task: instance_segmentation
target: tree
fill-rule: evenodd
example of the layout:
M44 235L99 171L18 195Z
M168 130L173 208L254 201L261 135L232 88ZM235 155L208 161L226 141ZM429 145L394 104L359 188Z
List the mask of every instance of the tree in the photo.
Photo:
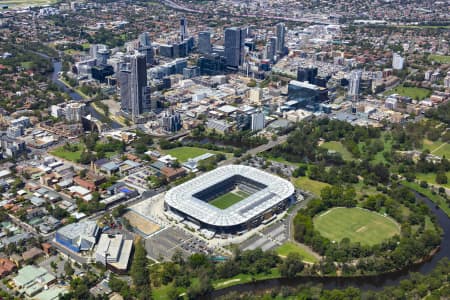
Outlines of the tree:
M206 256L206 255L200 253L196 253L190 256L188 261L191 268L194 269L194 270L206 265L208 263L208 259Z
M131 267L130 272L131 277L135 286L139 289L150 285L150 277L148 267L148 260L146 256L146 251L143 244L140 239L135 242L135 251Z
M64 269L66 276L70 277L71 276L74 274L74 269L72 267L70 262L68 260L64 265Z
M114 208L112 212L112 216L115 218L117 218L124 214L127 208L125 205L122 204L118 206L119 207Z
M170 300L175 300L179 299L179 293L177 288L172 286L167 292L167 298Z
M87 174L87 169L82 169L79 173L80 178L85 178Z
M448 179L446 173L443 171L438 171L436 174L436 183L439 184L446 184L448 183Z
M306 169L308 169L304 166L299 166L297 169L296 168L292 174L292 176L297 178L303 176L307 175L306 174Z
M291 278L295 277L298 273L302 271L304 267L304 265L302 261L302 257L297 253L289 253L287 257L280 266L280 274L284 277Z

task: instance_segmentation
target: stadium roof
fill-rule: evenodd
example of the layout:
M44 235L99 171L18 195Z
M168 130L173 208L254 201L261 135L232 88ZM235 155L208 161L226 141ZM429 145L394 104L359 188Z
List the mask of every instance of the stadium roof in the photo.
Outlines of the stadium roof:
M242 224L261 214L294 194L295 190L293 185L289 181L249 166L237 165L230 165L220 167L210 172L203 174L168 191L164 199L168 205L204 223L216 226L232 226ZM211 205L206 202L194 197L193 195L211 186L221 182L235 175L246 177L265 185L266 187L256 192L239 202L223 210Z

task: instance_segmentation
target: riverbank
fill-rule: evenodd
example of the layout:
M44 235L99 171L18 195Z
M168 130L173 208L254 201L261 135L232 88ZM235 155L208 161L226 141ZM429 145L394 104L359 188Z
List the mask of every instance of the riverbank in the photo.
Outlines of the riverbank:
M267 274L260 274L253 276L249 274L239 274L233 277L226 279L224 279L214 282L213 285L216 291L218 291L235 286L251 283L260 282L264 283L274 279L285 280L300 280L305 279L308 281L334 280L335 279L361 279L368 280L377 279L379 276L386 275L388 276L397 274L405 269L419 265L430 260L435 255L440 251L440 246L431 251L427 256L402 269L398 270L393 270L389 272L385 272L381 274L353 275L348 275L344 276L340 275L333 276L325 275L327 276L313 275L301 275L291 279L282 277L277 268L272 269L271 273ZM305 268L311 267L311 264L305 264Z
M73 91L80 95L84 100L89 99L89 96L83 93L80 89L72 87L67 81L62 78L59 78L58 80L65 85L68 89Z
M264 279L244 282L242 278L240 281L231 281L232 278L223 281L229 281L226 286L217 287L211 294L211 299L215 299L233 292L241 294L246 292L255 293L263 290L268 291L285 287L295 287L302 284L320 284L324 290L343 289L350 287L356 287L363 291L378 291L389 286L398 286L402 280L409 278L411 272L418 272L422 274L428 274L435 268L440 260L444 258L450 258L450 243L446 242L450 239L450 220L445 213L434 204L431 200L416 192L416 197L427 205L433 215L434 214L439 225L442 229L441 242L440 246L434 249L425 257L402 269L377 275L353 276L300 276L292 279L286 278L278 278Z
M444 198L438 194L434 194L431 190L422 187L418 184L413 182L403 181L402 184L403 185L430 199L432 202L439 206L440 210L441 208L445 213L450 219L450 206L449 206Z

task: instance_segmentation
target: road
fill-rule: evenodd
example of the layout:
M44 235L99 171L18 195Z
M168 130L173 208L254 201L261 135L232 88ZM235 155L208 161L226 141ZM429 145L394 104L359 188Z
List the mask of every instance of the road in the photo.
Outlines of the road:
M287 141L288 135L283 135L285 136L279 136L275 141L271 140L268 143L249 150L243 155L252 155L252 156L262 152L264 152L273 148L276 146L277 146Z
M271 140L266 144L253 148L245 152L242 156L250 155L253 156L271 149L287 141L288 135L284 135L283 136L279 136L275 141ZM219 165L227 165L235 163L235 161L239 159L240 158L233 157L219 163Z
M266 14L228 14L228 16L235 17L251 18L266 19L270 19L282 21L298 22L307 23L315 23L329 25L337 24L328 20L314 20L310 18L293 18L281 16L277 16ZM161 0L161 3L174 9L192 13L201 14L206 14L211 12L201 10L197 10L184 6L182 6L170 0ZM226 16L225 14L221 16Z
M20 219L13 215L8 213L8 215L13 222L17 225L24 229L26 231L31 233L38 234L37 230L32 226L20 220Z

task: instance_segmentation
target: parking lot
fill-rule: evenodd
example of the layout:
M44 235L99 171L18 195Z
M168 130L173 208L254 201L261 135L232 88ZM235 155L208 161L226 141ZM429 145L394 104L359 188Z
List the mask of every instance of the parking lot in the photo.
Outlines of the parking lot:
M180 251L185 258L194 253L199 253L212 254L212 249L208 247L207 243L201 239L178 227L172 226L158 232L145 240L145 245L148 255L153 259L158 261L163 260L170 260L176 251Z
M141 193L149 189L147 178L152 175L152 172L146 167L142 167L144 168L137 169L133 171L133 173L123 179L124 182L140 191Z

